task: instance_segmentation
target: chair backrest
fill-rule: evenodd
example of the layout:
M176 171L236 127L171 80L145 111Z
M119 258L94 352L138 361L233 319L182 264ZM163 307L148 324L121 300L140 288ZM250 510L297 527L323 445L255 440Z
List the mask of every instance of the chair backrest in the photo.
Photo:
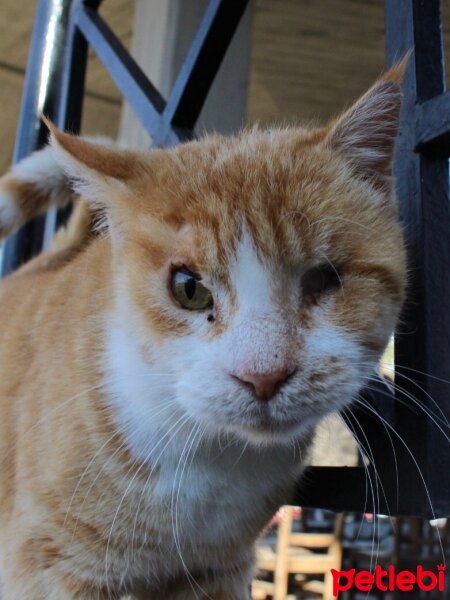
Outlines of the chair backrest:
M340 568L342 556L341 538L343 522L343 514L336 515L333 532L329 533L297 532L293 531L294 512L295 508L291 506L284 506L282 516L278 526L274 572L274 600L285 600L287 592L289 574L295 573L324 574L324 582L319 582L319 588L324 599L330 598L331 590L331 568ZM322 553L311 551L322 549Z
M334 522L333 532L327 533L305 532L292 532L292 528L293 516L292 507L285 507L285 509L289 509L291 513L290 533L288 542L290 546L302 547L311 549L316 548L327 548L336 542L340 542L342 534L343 520L343 513L336 514Z

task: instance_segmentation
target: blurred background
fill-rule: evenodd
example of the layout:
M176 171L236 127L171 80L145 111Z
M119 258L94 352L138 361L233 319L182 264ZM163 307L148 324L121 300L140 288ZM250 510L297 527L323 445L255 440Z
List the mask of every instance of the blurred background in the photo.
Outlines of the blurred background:
M213 91L204 112L211 115L212 105L219 102L223 119L230 120L232 112L236 113L230 125L258 122L266 125L280 122L321 121L343 108L368 87L384 68L384 1L378 0L252 0L221 70L221 93L218 98ZM100 11L120 39L132 52L163 94L168 91L206 5L206 0L103 0ZM0 166L3 171L10 162L36 3L32 1L2 0L0 26L0 99L3 115L0 137ZM121 97L101 65L91 52L89 64L83 126L84 133L101 133L116 137L119 133L123 119ZM450 12L450 1L442 2L445 23ZM220 126L210 115L206 119L208 127Z

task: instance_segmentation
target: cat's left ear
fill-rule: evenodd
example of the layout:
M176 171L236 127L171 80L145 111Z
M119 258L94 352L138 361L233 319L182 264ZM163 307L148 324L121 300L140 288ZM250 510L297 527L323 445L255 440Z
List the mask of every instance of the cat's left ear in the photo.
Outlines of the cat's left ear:
M326 144L345 158L350 164L356 174L382 188L390 187L395 141L398 133L402 98L401 84L409 55L395 67L383 75L355 104L329 125L329 131L326 137Z

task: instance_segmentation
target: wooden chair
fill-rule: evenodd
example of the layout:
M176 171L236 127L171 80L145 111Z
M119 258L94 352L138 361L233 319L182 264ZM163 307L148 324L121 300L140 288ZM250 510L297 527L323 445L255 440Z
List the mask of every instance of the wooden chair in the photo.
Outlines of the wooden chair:
M292 531L294 508L286 505L283 509L283 515L278 527L275 551L269 546L262 544L257 548L257 570L262 571L268 571L273 573L273 582L268 582L255 579L252 586L252 592L254 600L264 599L269 595L275 600L287 600L288 584L289 575L295 574L297 582L302 590L319 594L323 600L335 600L332 591L332 580L331 569L341 569L342 549L340 540L343 519L343 515L337 515L333 533L297 533ZM324 575L324 581L306 581L305 575L317 575Z

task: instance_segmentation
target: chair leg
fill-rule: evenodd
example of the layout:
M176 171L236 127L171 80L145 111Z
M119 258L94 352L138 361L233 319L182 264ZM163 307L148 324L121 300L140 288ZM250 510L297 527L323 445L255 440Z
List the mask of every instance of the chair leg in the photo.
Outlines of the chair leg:
M324 581L324 585L323 600L336 600L334 595L333 594L333 579L332 575L330 571L329 570L326 574L325 572Z
M279 576L275 578L275 586L273 600L286 600L288 587L287 583L288 583L287 573L286 576Z

